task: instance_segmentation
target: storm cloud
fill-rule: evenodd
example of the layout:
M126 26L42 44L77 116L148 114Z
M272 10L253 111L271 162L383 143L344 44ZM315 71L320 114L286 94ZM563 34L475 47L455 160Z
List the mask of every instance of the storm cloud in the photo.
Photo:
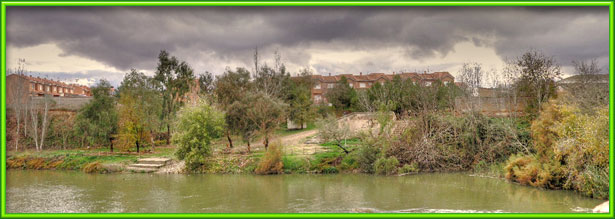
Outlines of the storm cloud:
M275 50L280 50L287 65L297 68L310 67L322 73L326 72L353 73L404 68L425 68L418 63L426 59L443 59L431 66L449 67L460 64L444 59L448 54L456 52L454 47L461 43L470 43L477 47L494 49L497 56L502 59L514 57L529 49L539 49L549 55L555 56L562 66L570 65L572 60L597 59L603 65L608 65L608 7L362 7L121 7L7 7L7 42L10 47L21 48L45 44L56 44L62 51L62 55L83 57L97 61L122 71L132 68L154 70L158 51L165 49L191 64L198 72L211 71L215 73L226 66L250 66L254 48L258 47L262 54L270 54ZM326 60L314 60L323 51L335 54L338 50L347 52ZM372 55L350 61L352 52Z

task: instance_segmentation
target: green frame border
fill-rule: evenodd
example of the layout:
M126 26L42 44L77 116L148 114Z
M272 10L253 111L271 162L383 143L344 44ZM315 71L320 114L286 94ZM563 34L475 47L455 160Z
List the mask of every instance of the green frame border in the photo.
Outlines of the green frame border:
M3 1L0 6L1 22L1 66L6 66L6 10L6 6L609 6L609 126L610 130L609 135L610 158L615 157L614 149L615 136L613 130L615 130L615 112L613 104L615 100L614 86L615 80L613 56L614 52L614 1L608 1L508 1L408 1L274 1L179 1L175 2L165 1L76 1L70 0L66 1ZM615 218L613 198L614 199L613 185L615 181L613 175L615 166L613 160L609 159L610 171L609 197L610 203L610 213L495 213L427 213L407 214L387 213L383 214L345 213L318 213L300 214L282 213L278 214L260 213L234 213L230 214L208 213L180 213L176 214L166 213L77 213L71 214L49 213L6 213L6 98L6 67L1 70L1 125L1 145L2 153L0 166L1 182L0 218L105 218L109 217L130 218L166 218L170 217L185 218L199 218L203 217L226 218L239 218L243 217L260 218L285 218L289 217L302 218L409 218L413 217L424 218L507 218L529 217L536 218Z

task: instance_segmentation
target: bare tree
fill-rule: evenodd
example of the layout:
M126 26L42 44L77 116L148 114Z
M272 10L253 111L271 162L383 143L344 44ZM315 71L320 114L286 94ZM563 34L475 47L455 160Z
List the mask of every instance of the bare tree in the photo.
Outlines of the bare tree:
M29 82L26 80L22 80L21 77L25 77L25 67L26 63L25 59L19 59L18 66L13 72L13 74L19 75L20 79L14 83L10 83L8 86L8 90L11 98L11 103L10 107L13 109L16 121L15 140L15 150L18 150L19 141L21 133L20 132L22 125L22 117L27 117L27 109L26 107L30 99L29 94ZM24 124L24 136L26 133L26 127Z
M574 76L574 81L562 85L572 91L571 94L579 104L579 105L587 110L592 110L592 108L598 105L603 105L608 104L609 87L608 86L608 76L602 77L599 75L602 69L598 67L598 62L594 59L588 62L582 61L573 61L573 63L577 76Z
M461 82L465 83L465 91L469 101L465 101L469 104L469 108L473 111L479 109L481 104L480 100L479 91L478 93L480 87L483 82L483 80L485 73L483 69L481 64L477 63L464 63L461 68L459 72ZM477 104L473 104L471 100L475 96L477 100Z
M515 65L513 60L508 59L504 68L502 74L503 72L503 77L502 86L505 91L505 96L507 100L507 105L509 117L516 117L516 108L518 105L518 94L517 90L518 90L516 81L519 79L519 72L517 69L517 65Z
M49 121L48 114L51 107L55 102L49 96L45 96L42 100L42 102L36 101L31 101L30 111L32 126L32 136L35 142L36 150L39 151L43 149L45 137L48 126Z
M334 116L330 115L323 119L318 121L319 134L323 141L326 142L333 141L336 146L343 150L346 154L350 153L346 146L346 140L353 134L347 122L338 122Z

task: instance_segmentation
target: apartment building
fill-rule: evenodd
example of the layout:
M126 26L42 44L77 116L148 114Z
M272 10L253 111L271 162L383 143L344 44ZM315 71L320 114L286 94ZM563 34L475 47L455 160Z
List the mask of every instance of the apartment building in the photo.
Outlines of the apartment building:
M330 75L326 76L320 75L312 75L312 79L315 83L311 90L311 96L314 103L326 103L327 101L325 95L329 89L333 89L343 76L347 79L349 86L357 90L368 89L376 83L384 84L387 81L391 81L395 76L399 76L403 80L411 80L424 86L431 86L432 83L439 81L445 84L454 83L454 77L448 72L418 73L414 72L406 73L394 73L393 74L377 73L371 73L367 74L359 73L359 75L350 74Z
M7 90L7 104L11 103L13 97L13 93L19 86L26 87L28 91L23 95L35 97L48 95L54 97L88 97L92 95L89 87L81 85L71 84L67 84L63 82L43 78L17 74L11 74L6 77Z

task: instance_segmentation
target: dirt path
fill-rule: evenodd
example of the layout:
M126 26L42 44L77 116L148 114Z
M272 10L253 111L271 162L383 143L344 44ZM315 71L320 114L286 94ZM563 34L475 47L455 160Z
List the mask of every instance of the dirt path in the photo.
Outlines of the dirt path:
M270 140L270 144L274 143L279 141L283 146L283 153L290 155L296 155L300 156L303 155L308 156L318 152L325 151L325 148L317 144L305 144L306 139L314 136L318 134L318 130L309 130L285 136L278 137ZM264 147L262 143L262 139L259 139L256 143L251 146L254 151L264 150ZM245 147L244 145L239 147Z

